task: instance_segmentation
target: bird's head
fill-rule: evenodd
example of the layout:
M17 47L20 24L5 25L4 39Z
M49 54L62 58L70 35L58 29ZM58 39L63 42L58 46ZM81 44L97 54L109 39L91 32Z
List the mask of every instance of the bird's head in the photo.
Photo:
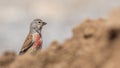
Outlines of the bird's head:
M43 26L47 24L47 23L44 22L40 19L34 19L30 25L30 32L35 32L35 31L39 33L41 32Z

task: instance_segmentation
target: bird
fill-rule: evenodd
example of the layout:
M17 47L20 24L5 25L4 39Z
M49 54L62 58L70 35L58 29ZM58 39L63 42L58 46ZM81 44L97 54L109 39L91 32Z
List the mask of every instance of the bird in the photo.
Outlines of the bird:
M21 49L19 53L19 55L28 54L34 54L35 53L42 48L42 42L43 44L42 38L42 34L41 33L43 26L47 24L48 23L44 22L40 19L35 19L31 22L30 27L29 34L27 36L24 43L23 44Z

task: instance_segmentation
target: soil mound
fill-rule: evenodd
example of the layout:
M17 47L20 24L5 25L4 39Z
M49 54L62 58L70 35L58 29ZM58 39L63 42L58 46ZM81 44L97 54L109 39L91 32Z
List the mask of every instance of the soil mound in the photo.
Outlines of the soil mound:
M115 17L113 13L108 19L104 19L90 20L90 19L83 21L80 25L76 26L73 30L73 36L65 41L62 45L58 41L54 41L47 49L43 51L39 51L36 55L25 55L15 56L17 55L13 52L5 52L0 58L0 68L120 68L120 30L120 19L119 15ZM120 14L120 11L116 11L118 12L114 14L116 15L117 13Z

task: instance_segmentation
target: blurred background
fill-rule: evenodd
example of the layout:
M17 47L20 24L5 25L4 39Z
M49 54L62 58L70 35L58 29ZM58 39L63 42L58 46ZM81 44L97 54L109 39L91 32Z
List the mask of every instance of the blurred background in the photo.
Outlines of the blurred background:
M43 36L43 47L44 49L49 46L49 45L52 41L57 40L62 43L65 39L70 38L72 35L72 28L73 28L82 21L86 19L92 19L103 18L107 18L107 15L109 11L115 8L120 6L120 0L0 0L0 53L4 52L2 51L10 50L15 51L18 53L29 31L29 26L32 20L36 18L39 18L48 23L44 28L42 32Z

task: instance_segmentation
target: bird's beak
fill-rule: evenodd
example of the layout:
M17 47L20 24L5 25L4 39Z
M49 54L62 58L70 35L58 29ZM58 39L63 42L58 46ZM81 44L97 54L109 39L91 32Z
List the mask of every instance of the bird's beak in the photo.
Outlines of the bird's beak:
M43 25L46 25L48 23L44 22L43 21Z

